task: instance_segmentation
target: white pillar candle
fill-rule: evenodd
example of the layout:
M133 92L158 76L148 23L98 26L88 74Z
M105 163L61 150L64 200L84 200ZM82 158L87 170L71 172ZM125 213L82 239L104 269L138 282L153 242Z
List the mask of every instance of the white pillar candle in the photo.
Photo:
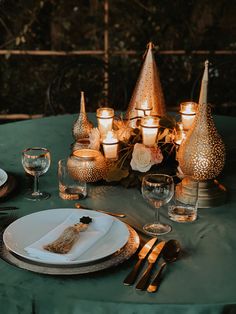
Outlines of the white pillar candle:
M154 146L156 142L157 135L159 122L159 119L155 117L149 116L141 118L141 122L142 132L143 144L147 146Z
M103 138L106 136L107 132L112 130L113 121L114 115L114 109L104 107L102 108L97 109L97 113L98 127L101 134L102 139Z
M185 102L180 104L180 109L181 117L183 125L183 129L186 131L188 131L191 127L195 119L196 113L197 104L193 102Z
M104 154L107 159L117 159L118 157L118 145L119 141L118 140L115 136L112 131L108 131L107 135L106 136L103 140L103 146Z

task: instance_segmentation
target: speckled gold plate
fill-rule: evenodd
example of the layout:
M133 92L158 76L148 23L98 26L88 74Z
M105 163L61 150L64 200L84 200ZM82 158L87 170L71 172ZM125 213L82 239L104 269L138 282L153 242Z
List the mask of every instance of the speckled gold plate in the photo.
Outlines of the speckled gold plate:
M112 267L116 266L122 263L130 258L137 250L139 246L140 242L139 236L135 230L131 227L127 225L129 230L130 235L128 240L124 247L119 250L110 256L92 263L89 263L77 265L76 264L70 265L51 265L43 263L33 262L26 259L22 258L7 250L2 240L2 245L0 255L2 259L11 264L20 268L34 272L43 274L56 275L72 275L85 274L100 271Z

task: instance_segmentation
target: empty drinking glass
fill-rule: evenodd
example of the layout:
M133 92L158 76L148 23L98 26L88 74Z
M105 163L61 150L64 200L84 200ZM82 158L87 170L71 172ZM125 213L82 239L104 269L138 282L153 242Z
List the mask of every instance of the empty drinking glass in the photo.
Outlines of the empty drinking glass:
M145 175L142 181L142 194L145 199L155 208L155 217L154 222L146 224L143 228L146 233L150 235L162 235L167 233L171 231L171 226L167 224L160 223L159 216L159 208L166 204L170 201L174 194L174 183L172 177L168 175L162 174L149 174Z
M22 154L22 164L26 172L34 177L34 189L32 193L27 193L26 196L27 199L35 201L38 201L46 199L50 197L50 193L44 192L39 191L39 176L40 176L47 172L50 166L51 159L49 150L45 148L35 147L31 147L33 148L28 148L23 151Z
M85 198L87 195L87 186L86 182L81 181L72 176L74 175L73 174L77 172L77 167L73 167L71 166L68 168L66 159L63 159L58 161L58 169L59 191L59 195L62 199L69 200L76 200Z
M168 214L170 219L176 222L184 223L191 222L195 221L197 219L198 203L198 198L199 182L197 181L192 180L193 184L191 189L188 190L189 194L185 193L184 197L179 197L182 195L179 195L178 191L178 185L175 190L175 194L171 201L168 205Z

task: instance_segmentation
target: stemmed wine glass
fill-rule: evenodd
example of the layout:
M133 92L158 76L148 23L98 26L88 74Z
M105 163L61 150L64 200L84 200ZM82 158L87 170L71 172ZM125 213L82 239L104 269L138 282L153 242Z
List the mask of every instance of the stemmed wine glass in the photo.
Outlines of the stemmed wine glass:
M29 148L25 149L22 153L22 164L26 172L31 175L34 176L34 189L32 193L28 193L26 196L27 199L35 201L38 201L46 199L50 197L50 194L46 192L41 192L38 187L39 183L39 176L47 172L50 166L51 159L49 150L45 148L35 147L31 148Z
M163 174L148 174L143 177L142 184L142 194L145 200L147 200L155 209L155 219L153 223L149 223L144 225L143 229L147 234L156 236L157 235L162 235L167 233L171 231L171 226L167 224L160 223L159 218L159 208L166 204L170 201L174 194L174 184L173 179L171 176Z

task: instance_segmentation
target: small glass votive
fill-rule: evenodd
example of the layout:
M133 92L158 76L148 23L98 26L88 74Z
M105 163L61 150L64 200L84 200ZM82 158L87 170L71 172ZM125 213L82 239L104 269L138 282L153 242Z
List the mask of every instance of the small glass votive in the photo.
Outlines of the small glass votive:
M101 136L102 138L106 136L107 132L112 130L114 115L114 109L106 107L102 107L97 109L96 113L98 124L98 128L101 134Z
M137 110L138 117L150 116L152 109L152 105L151 107L146 99L143 103L137 103L137 104L135 109Z
M58 171L59 191L59 195L62 199L67 200L73 200L84 199L87 195L87 184L88 183L77 180L71 176L70 171L68 171L67 160L63 159L58 162Z
M186 137L186 134L183 128L183 124L181 122L177 122L177 126L176 131L174 142L178 145L180 145Z
M184 130L187 131L190 129L195 119L196 114L197 110L197 104L194 102L188 101L190 102L184 102L180 104L180 110L183 127Z
M157 137L159 122L159 118L150 116L146 116L141 119L142 134L143 144L150 147L155 145Z
M118 148L119 142L117 138L113 133L112 131L108 131L107 135L104 139L102 143L103 145L103 147L105 158L110 159L117 160L118 156Z
M198 203L198 182L196 182L196 187L195 189L191 189L191 191L189 195L185 197L185 199L180 201L176 192L174 196L168 205L168 215L170 219L176 222L183 223L192 222L196 220L197 219Z

